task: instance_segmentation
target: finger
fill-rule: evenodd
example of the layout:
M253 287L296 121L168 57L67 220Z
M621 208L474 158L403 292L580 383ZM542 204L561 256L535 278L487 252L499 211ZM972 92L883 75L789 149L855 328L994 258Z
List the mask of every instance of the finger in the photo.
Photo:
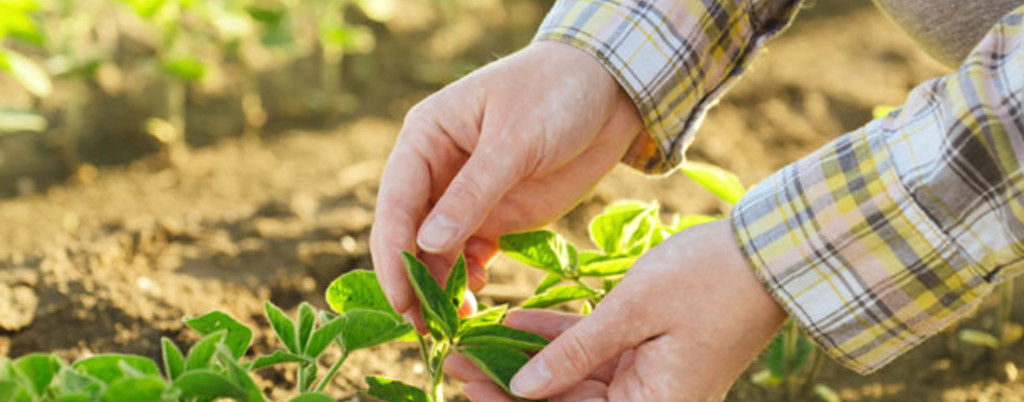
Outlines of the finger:
M674 348L669 336L661 336L646 342L636 349L632 356L622 359L614 378L607 389L608 400L621 401L669 401L681 399L690 400L682 391L676 388L679 382L676 376L680 375L678 368L682 365L680 360L686 358Z
M474 236L467 240L464 252L467 262L468 280L468 288L474 292L479 292L486 285L488 278L486 269L497 256L499 250L496 241Z
M629 286L625 280L592 313L557 337L518 372L511 382L511 388L517 396L533 399L540 399L560 393L587 377L607 361L651 337L658 335L663 325L662 321L649 316L641 288ZM558 373L558 377L551 374Z
M437 253L449 251L467 239L480 225L484 219L512 185L523 177L525 170L525 162L516 150L515 144L506 144L510 140L479 142L464 166L454 178L427 217L418 234L417 243L421 249Z
M515 400L507 395L502 389L487 380L487 382L481 381L468 382L463 388L463 392L468 399L475 402L515 402Z
M550 398L551 402L567 402L590 401L606 401L607 395L608 385L604 382L592 380L586 380L569 389L569 390L558 396Z
M508 313L504 323L508 326L526 331L535 333L550 340L557 337L581 320L583 317L579 315L558 312L549 310L528 309L526 310L514 310Z
M446 373L464 382L472 382L476 381L487 382L491 379L470 360L461 354L455 353L448 356L445 360L443 367Z

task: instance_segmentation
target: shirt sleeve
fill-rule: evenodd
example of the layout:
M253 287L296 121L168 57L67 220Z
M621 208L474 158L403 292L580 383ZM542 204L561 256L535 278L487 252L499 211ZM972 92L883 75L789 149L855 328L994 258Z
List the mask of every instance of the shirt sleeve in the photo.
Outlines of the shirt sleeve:
M595 56L615 77L634 102L646 125L647 134L639 137L622 161L633 167L651 174L669 173L683 161L683 155L705 113L738 78L767 40L787 26L799 8L798 0L558 0L542 24L534 41L558 41L578 47Z
M956 72L915 87L902 108L838 139L760 182L735 206L731 216L737 240L763 283L793 319L832 357L861 374L872 372L943 328L976 306L994 285L1022 271L1024 254L1024 104L1024 6L1010 13L991 29Z

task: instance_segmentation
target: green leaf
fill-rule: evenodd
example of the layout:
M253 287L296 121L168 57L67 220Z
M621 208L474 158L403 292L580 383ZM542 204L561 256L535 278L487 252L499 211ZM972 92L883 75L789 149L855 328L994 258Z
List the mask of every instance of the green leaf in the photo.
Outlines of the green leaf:
M355 26L346 24L338 26L326 26L322 28L320 33L321 45L331 48L353 53L365 53L371 51L377 45L372 30L364 26Z
M502 235L499 240L499 246L502 252L516 260L531 267L540 268L557 275L564 276L573 269L569 267L573 263L570 248L572 247L564 238L553 232L545 230L534 231Z
M129 378L120 378L115 380L108 386L106 391L103 396L102 401L107 402L149 402L162 400L163 393L167 385L161 377L157 376L145 376L147 377Z
M14 361L12 366L14 370L22 375L28 381L31 386L30 390L34 395L41 396L50 385L56 375L61 368L63 364L59 358L54 355L37 353L27 355Z
M323 393L308 393L296 397L290 400L290 402L336 402L335 398Z
M180 349L169 339L165 337L161 339L162 347L162 356L165 372L168 378L172 380L176 379L185 369L185 359Z
M2 379L4 380L0 380L0 401L6 402L9 401L17 401L16 395L17 396L26 392L18 383L12 380Z
M444 292L430 274L426 266L410 253L402 252L403 260L412 286L420 300L424 318L428 326L442 334L447 338L451 338L455 336L458 330L459 320L456 307L451 304Z
M693 214L691 215L677 216L676 220L671 227L671 232L674 233L700 224L717 221L723 218L707 215Z
M562 282L563 278L559 275L548 272L542 279L538 284L537 288L535 289L534 294L540 294L544 292L554 286Z
M332 324L339 326L342 346L347 354L356 350L368 348L400 338L414 330L412 325L381 312L368 310L354 310L337 317Z
M575 300L588 299L598 295L598 293L580 285L566 285L552 288L542 294L531 297L523 303L523 308L546 308Z
M265 355L257 357L247 368L251 371L258 370L267 367L283 363L315 364L315 360L311 358L289 352L279 350L270 355Z
M772 340L765 355L766 363L773 377L782 379L786 378L786 343L788 335L786 331L780 331ZM798 372L805 364L809 356L813 350L813 346L807 338L803 334L798 334L795 344L796 347L793 353L789 358L790 376Z
M52 83L49 76L46 72L40 65L28 58L12 50L4 50L4 54L0 61L0 70L6 71L28 91L33 95L41 98L49 96L53 91Z
M245 399L247 395L246 391L236 385L225 375L212 370L203 369L186 372L173 382L171 386L180 390L179 398L188 400L190 398L232 398L237 400L241 400Z
M245 399L239 399L239 401L246 402L261 402L265 400L259 387L255 383L249 375L247 370L240 365L233 357L229 349L221 343L217 345L216 358L225 369L225 373L230 381L241 389L245 391L246 395Z
M746 191L746 189L735 174L713 165L696 162L686 162L681 165L681 170L693 180L711 192L717 197L730 204L734 204L740 200Z
M57 382L52 386L56 392L56 395L59 401L81 400L86 401L91 401L99 399L107 386L101 381L93 377L82 373L70 367L61 367L61 369L57 376ZM0 401L6 400L0 396Z
M603 256L580 265L580 276L612 276L625 274L632 265L636 262L636 258L632 257L625 257Z
M387 402L429 402L430 399L426 393L419 388L389 378L372 376L365 379L369 387L367 391L367 394Z
M638 257L650 248L651 238L660 224L658 220L659 205L655 203L648 204L633 201L614 204L609 206L598 216L591 221L589 228L589 235L594 244L609 255Z
M207 335L200 339L190 350L186 359L186 371L189 371L208 367L217 349L217 345L222 344L226 335L226 331L221 330Z
M157 13L161 11L168 1L169 0L119 0L122 2L130 5L135 13L141 17L147 19L153 18Z
M341 314L351 310L374 310L388 313L396 317L400 317L390 305L373 271L363 270L354 270L343 275L332 282L326 293L327 302L334 311Z
M95 378L107 384L111 384L115 381L119 379L128 377L132 373L124 371L126 368L143 376L159 376L160 372L156 363L149 359L144 357L132 355L118 354L103 354L82 359L75 362L72 367L80 372Z
M480 311L473 315L465 318L461 322L459 335L461 336L464 332L470 328L485 325L498 324L503 322L508 309L507 305L501 305L499 306L493 307Z
M296 331L294 322L279 308L267 300L265 307L266 316L278 338L284 345L286 349L294 353L301 353L296 338Z
M312 306L305 302L300 304L298 312L298 321L296 329L299 350L305 351L313 333L313 330L316 324L316 314Z
M477 346L463 348L459 351L468 358L489 377L506 391L511 392L509 386L511 379L529 360L529 356L522 351L512 347L493 345Z
M546 339L536 334L499 324L487 325L472 327L463 332L459 340L459 347L467 347L493 345L507 346L526 351L533 352L538 351L548 344Z
M236 359L243 357L250 346L253 331L222 311L214 311L197 318L185 318L184 323L204 336L222 330L227 330L224 341L227 346L231 349Z
M11 12L7 5L7 1L0 1L0 12L6 13L0 16L0 37L5 32L13 38L17 39L34 46L39 47L45 45L46 39L42 31L34 18L28 13L32 11Z
M585 316L589 315L592 311L593 311L594 307L593 303L588 300L583 302L581 307L580 314L580 315Z
M467 287L468 275L464 256L460 254L456 262L449 273L445 288L445 292L449 300L457 310L462 305Z
M18 132L22 131L41 132L46 130L48 123L46 119L40 115L28 110L20 110L4 108L0 108L0 133L9 132Z
M174 77L182 79L191 82L198 82L204 77L206 68L200 60L193 58L177 58L166 60L163 64L164 71Z
M313 383L316 379L318 370L318 365L304 365L299 367L300 373L304 373L300 377L303 381L299 385L299 389L304 392L311 389Z

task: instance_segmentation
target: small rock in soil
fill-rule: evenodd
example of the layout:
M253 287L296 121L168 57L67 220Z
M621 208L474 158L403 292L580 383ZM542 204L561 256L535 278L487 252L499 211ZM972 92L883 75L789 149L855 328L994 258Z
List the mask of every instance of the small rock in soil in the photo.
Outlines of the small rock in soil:
M27 286L11 286L4 284L0 284L0 330L13 332L23 329L31 324L35 318L36 313L39 303L39 299L34 290Z

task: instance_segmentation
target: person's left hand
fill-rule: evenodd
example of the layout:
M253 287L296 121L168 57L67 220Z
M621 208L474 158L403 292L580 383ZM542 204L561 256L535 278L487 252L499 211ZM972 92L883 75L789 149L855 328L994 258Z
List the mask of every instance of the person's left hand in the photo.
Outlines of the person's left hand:
M549 398L553 401L694 401L722 400L737 377L777 331L786 315L756 278L737 248L727 220L690 228L673 236L640 259L621 282L588 317L538 310L513 311L505 323L553 339L552 343L534 357L512 380L512 389L518 396L533 399ZM448 373L467 382L464 389L466 396L475 401L514 401L463 356L453 355L444 367Z

